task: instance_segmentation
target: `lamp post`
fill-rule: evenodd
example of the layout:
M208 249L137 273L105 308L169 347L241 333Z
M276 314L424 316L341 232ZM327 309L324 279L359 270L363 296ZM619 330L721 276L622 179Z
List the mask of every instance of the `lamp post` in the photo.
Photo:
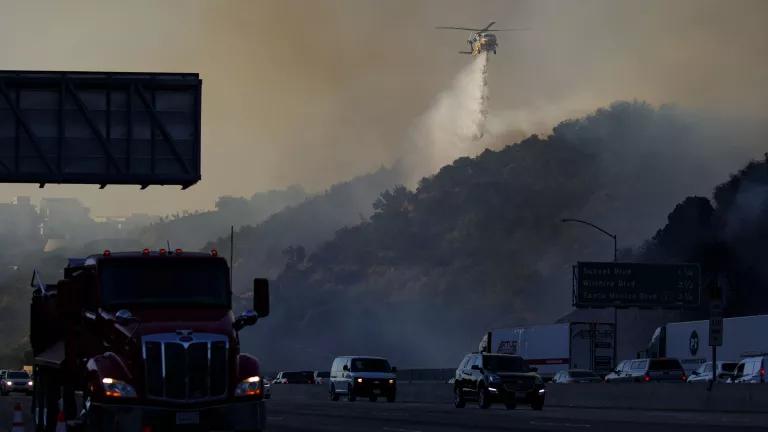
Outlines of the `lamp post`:
M571 218L565 218L560 221L566 223L570 222L574 222L584 224L589 226L612 238L614 243L614 262L617 261L617 236L594 224L590 222L583 220Z
M567 223L571 222L580 223L589 226L612 238L614 243L614 248L613 261L617 262L617 236L598 226L588 221L572 218L563 218L560 222ZM614 369L617 365L618 343L618 309L615 305L614 308Z

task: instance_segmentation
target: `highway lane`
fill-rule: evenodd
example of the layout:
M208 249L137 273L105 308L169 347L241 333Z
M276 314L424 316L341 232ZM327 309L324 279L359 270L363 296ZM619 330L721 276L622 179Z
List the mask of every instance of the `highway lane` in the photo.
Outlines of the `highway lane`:
M662 431L698 431L768 430L768 414L749 414L624 410L588 409L549 407L539 413L523 406L511 412L499 406L485 411L473 406L458 410L449 404L395 403L361 401L351 402L270 400L268 404L267 416L270 431L279 432L307 431L394 432L513 431L617 431L626 432L641 431L645 432Z
M538 413L524 406L510 412L497 405L486 411L473 406L458 410L449 404L370 402L366 400L333 402L325 400L302 401L274 399L267 401L267 419L270 432L322 431L375 432L531 431L586 431L591 432L606 431L637 432L675 431L690 432L751 431L768 431L768 414L752 414L596 409L548 407ZM22 402L27 431L31 431L29 411L30 398L25 396L0 397L0 432L10 431L13 409L16 402Z

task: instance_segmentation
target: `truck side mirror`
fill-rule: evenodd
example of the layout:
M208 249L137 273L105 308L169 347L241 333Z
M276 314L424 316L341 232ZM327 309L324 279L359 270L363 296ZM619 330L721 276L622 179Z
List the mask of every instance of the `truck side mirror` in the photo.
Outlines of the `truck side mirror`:
M270 311L269 292L269 284L268 279L262 278L255 278L253 284L253 310L255 311L259 318L263 318L269 315Z
M343 371L347 372L349 371L349 367L345 364L342 369L343 369Z
M394 373L398 372L397 371L397 367L392 366L391 368L391 372Z

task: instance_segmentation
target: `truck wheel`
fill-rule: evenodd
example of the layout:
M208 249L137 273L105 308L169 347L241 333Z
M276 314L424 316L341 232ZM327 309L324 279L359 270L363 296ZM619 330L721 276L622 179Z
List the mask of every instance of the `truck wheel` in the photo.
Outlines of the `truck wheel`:
M395 402L396 398L396 393L391 393L391 394L387 396L387 401L388 403L392 403Z
M480 387L478 391L478 404L479 408L483 409L487 409L491 406L490 397L489 393L485 387Z
M461 389L457 387L457 388L454 389L454 406L457 408L464 408L466 405L466 401L462 393Z
M331 400L333 401L337 401L339 400L339 396L337 392L336 391L335 386L331 385L330 391L329 394Z
M356 400L356 396L354 393L353 387L350 385L349 384L348 389L347 398L349 402L353 402Z

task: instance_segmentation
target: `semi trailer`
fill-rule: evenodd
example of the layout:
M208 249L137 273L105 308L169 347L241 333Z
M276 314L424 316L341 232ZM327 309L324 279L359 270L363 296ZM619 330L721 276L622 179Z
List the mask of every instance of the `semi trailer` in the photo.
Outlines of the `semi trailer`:
M608 374L614 366L615 358L615 325L611 323L585 322L566 323L526 326L491 330L484 335L479 345L479 351L486 352L519 355L526 359L530 366L536 367L542 378L550 379L559 371L569 369L589 369L601 374Z

